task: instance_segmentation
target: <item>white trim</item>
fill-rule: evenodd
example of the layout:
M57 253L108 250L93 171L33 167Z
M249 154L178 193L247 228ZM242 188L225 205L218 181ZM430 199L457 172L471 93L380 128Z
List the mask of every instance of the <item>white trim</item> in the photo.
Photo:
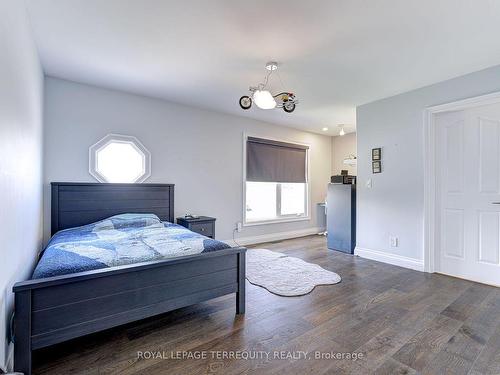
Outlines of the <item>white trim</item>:
M380 251L364 248L356 247L354 253L354 254L364 258L394 265L415 270L420 271L424 271L424 265L423 260L412 258Z
M435 130L433 122L433 114L430 108L424 111L424 224L423 254L424 264L424 270L431 273L435 271L434 257L435 235L435 215L433 213L435 209L436 176L435 169Z
M436 151L434 118L436 114L451 111L462 110L478 106L500 103L500 92L497 92L488 94L426 108L423 113L424 133L424 199L424 217L423 250L423 263L425 272L435 272L435 261L437 239L435 230L436 216Z
M243 227L260 226L260 225L277 224L290 222L305 221L309 221L311 220L310 216L297 216L299 217L287 218L283 218L270 220L266 220L251 222L244 223Z
M246 237L244 237L226 240L221 241L233 246L242 245L246 245L263 243L275 241L295 238L307 236L317 234L324 232L325 228L317 227L312 227L299 230L266 234Z
M495 104L500 102L500 92L496 92L488 94L482 95L476 97L468 98L443 104L429 107L426 110L432 113L446 112L448 111L461 110L478 106L485 105Z
M243 148L242 146L243 153L242 158L243 162L242 175L242 218L241 222L243 227L247 227L263 225L283 223L297 221L306 221L311 220L311 192L310 153L311 145L307 143L297 141L288 139L280 139L266 135L243 132ZM290 143L305 146L307 146L306 154L307 166L306 164L307 174L306 192L307 200L307 213L303 216L290 218L290 217L267 220L252 222L246 222L246 146L248 137L253 137L267 139L273 141Z

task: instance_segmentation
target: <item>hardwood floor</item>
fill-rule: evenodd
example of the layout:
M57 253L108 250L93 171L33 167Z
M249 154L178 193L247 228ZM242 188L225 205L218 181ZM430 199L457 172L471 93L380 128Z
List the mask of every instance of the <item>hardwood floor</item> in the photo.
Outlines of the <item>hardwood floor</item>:
M35 352L35 374L281 374L474 374L500 374L500 289L441 275L422 273L327 250L325 237L311 236L298 239L282 241L257 246L287 253L341 274L341 284L318 287L306 296L286 298L277 296L247 282L247 313L243 316L235 316L235 303L232 295L185 308L153 318ZM331 359L332 353L356 353L358 359ZM223 354L236 356L238 352L256 357L246 359L222 358ZM207 355L206 359L179 359L179 355Z

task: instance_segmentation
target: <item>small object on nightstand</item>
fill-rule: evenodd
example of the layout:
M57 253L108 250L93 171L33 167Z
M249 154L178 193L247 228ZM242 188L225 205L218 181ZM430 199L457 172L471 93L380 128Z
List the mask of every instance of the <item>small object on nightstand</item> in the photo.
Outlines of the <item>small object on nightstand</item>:
M204 216L189 215L191 216L189 218L186 214L186 217L177 217L177 224L183 226L192 231L210 238L215 238L215 224L216 218Z

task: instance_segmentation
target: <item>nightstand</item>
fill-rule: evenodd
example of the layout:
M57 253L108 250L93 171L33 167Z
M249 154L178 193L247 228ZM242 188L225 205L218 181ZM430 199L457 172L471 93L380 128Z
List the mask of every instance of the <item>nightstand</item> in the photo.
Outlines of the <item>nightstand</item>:
M181 225L192 231L211 238L215 239L215 224L216 218L204 216L200 216L199 218L193 218L177 217L177 224Z

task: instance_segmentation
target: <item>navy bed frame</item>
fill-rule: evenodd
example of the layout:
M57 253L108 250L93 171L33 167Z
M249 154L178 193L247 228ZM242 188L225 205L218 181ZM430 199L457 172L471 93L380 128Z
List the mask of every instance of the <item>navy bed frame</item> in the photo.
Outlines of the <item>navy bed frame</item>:
M68 340L228 294L236 292L236 314L245 313L245 248L237 247L223 250L182 257L89 271L16 283L13 288L15 294L14 365L16 371L31 374L32 351ZM95 183L52 183L51 224L51 234L63 229L91 223L116 214L133 212L140 213L155 213L161 220L174 222L174 184L117 184Z

